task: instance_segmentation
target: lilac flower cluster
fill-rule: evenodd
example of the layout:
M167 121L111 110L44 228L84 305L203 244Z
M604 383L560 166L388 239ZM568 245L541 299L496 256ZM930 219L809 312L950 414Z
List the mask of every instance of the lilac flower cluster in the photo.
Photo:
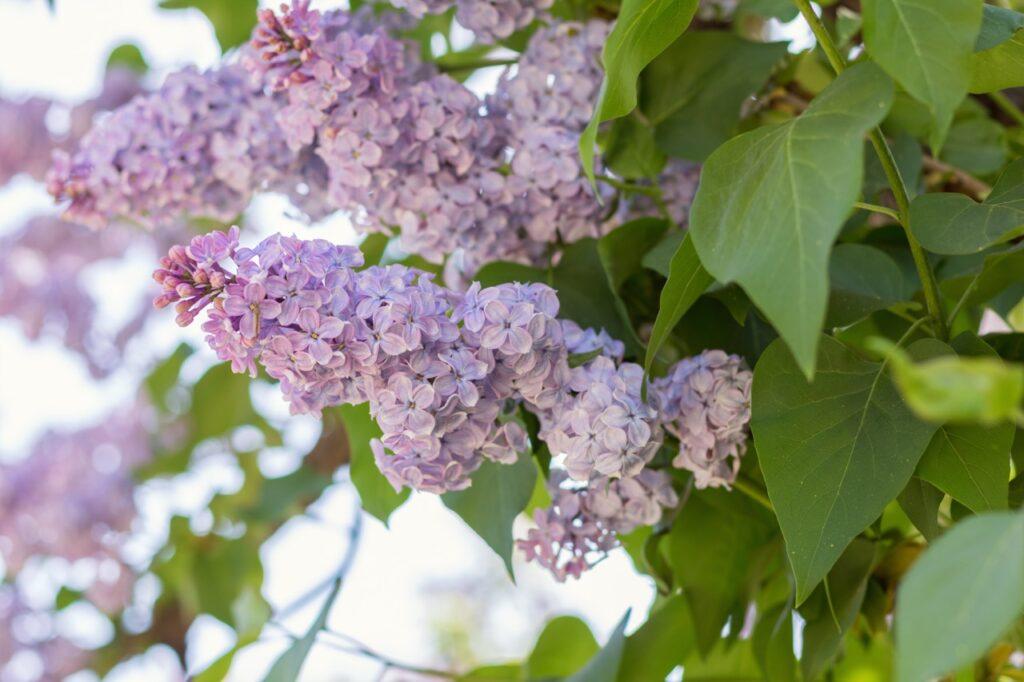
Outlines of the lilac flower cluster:
M101 92L95 97L70 108L44 98L34 97L19 101L0 98L0 187L16 175L24 173L36 180L42 180L49 169L53 151L74 145L90 128L97 113L120 106L140 91L139 79L133 71L121 68L112 68L106 72ZM69 125L66 131L52 131L47 121L54 112L67 113Z
M536 20L548 18L546 11L554 4L552 0L389 0L394 7L407 10L412 16L421 17L427 14L442 14L455 5L456 9L456 20L463 26L473 32L481 42L492 43L509 38L514 32L527 27Z
M54 620L48 612L35 608L28 603L16 585L5 584L0 587L0 680L35 679L44 682L62 680L84 668L89 662L90 654L56 632ZM37 673L34 678L24 677L25 668Z
M693 472L695 487L727 487L734 481L739 470L741 457L746 453L747 428L750 418L750 395L752 375L740 358L714 349L692 358L685 359L674 365L668 375L654 381L651 387L652 400L659 413L667 431L678 439L681 448L672 465Z
M432 76L415 58L408 46L389 37L380 27L372 29L362 16L336 11L321 13L309 9L309 2L301 0L278 15L263 11L252 44L255 56L246 63L288 102L276 117L290 145L297 150L308 144L327 169L329 198L333 207L348 212L363 229L391 232L397 228L402 234L403 248L438 262L461 241L488 239L480 225L488 219L487 196L501 197L504 183L497 169L499 148L491 122L481 115L478 97L447 76Z
M169 239L180 239L186 232L177 229L146 234L119 223L99 234L81 225L65 223L52 215L33 216L19 229L0 238L0 252L5 253L5 267L0 270L0 316L16 321L29 339L54 338L84 360L91 374L96 377L106 376L120 365L125 346L149 318L152 310L148 301L140 298L137 311L117 329L109 329L98 316L97 303L86 284L98 264L121 258L130 247L149 246L154 252L166 246Z
M541 426L540 437L546 441L553 452L566 453L565 466L572 478L585 482L597 476L629 477L637 475L654 455L661 445L661 431L657 423L657 413L640 398L644 371L636 363L621 363L603 355L566 373L562 383L539 403Z
M618 546L617 534L630 532L641 525L655 525L661 518L663 508L670 509L678 505L678 498L665 472L645 469L633 477L614 479L600 478L592 480L584 487L574 486L563 472L553 471L548 487L553 501L548 508L534 510L534 520L537 527L528 531L526 538L517 540L516 545L529 561L535 561L548 570L560 582L569 577L578 578Z
M363 262L359 249L278 236L262 241L254 250L237 247L237 230L194 238L188 247L174 247L155 276L165 290L157 305L177 304L179 323L186 324L211 303L209 319L203 324L209 344L238 371L255 372L257 360L278 381L294 412L318 412L327 405L368 402L384 434L373 446L381 469L396 487L404 485L435 492L464 488L483 458L508 463L525 447L525 432L515 421L500 422L507 401L525 393L540 394L551 364L565 353L560 342L561 326L554 320L558 303L551 290L541 285L509 285L457 294L434 283L430 275L399 265L353 270Z
M20 573L30 559L56 557L72 562L86 562L94 568L94 577L84 591L86 599L107 613L118 613L129 603L136 574L125 562L122 550L136 517L132 470L152 456L147 429L147 408L140 403L109 416L97 425L70 432L49 432L37 441L26 458L0 467L0 555L10 577Z
M241 212L255 190L283 191L311 218L345 210L361 229L399 234L402 248L436 263L448 258L453 274L472 275L482 264L499 259L535 264L549 257L552 245L598 236L614 225L583 175L577 152L578 137L589 119L601 80L600 52L610 27L602 21L558 24L540 29L533 37L518 64L501 78L496 92L483 101L459 83L420 64L411 45L390 37L379 19L366 12L311 11L308 0L301 0L277 13L263 10L252 41L239 60L255 77L247 80L236 63L202 74L190 69L171 76L159 91L131 102L100 122L74 154L59 153L49 177L50 193L69 206L66 216L96 227L120 215L148 225L166 223L184 213L228 220Z
M407 48L378 29L370 30L361 19L338 11L318 13L304 0L278 14L263 12L252 45L256 57L246 62L274 89L285 92L288 103L277 118L294 149L311 144L328 170L331 205L350 214L365 230L399 231L403 248L438 263L450 254L467 274L489 261L499 259L534 262L544 256L552 243L600 235L603 210L582 174L577 153L578 136L587 123L601 78L599 54L609 28L606 23L566 24L543 29L532 38L515 72L504 75L495 94L484 101L448 76L432 75L411 56Z
M46 124L46 117L52 105L49 100L35 97L21 101L13 101L0 98L0 136L0 186L4 185L17 174L24 172L37 179L41 179L48 169L50 153L54 145L54 140Z
M127 216L147 226L165 225L188 213L228 221L245 209L254 190L271 187L284 176L293 179L296 156L287 148L274 121L275 104L252 85L248 73L238 65L228 64L203 74L191 67L171 75L156 93L140 96L103 118L82 140L78 150L72 154L56 151L53 166L47 178L48 188L57 200L67 202L66 218L94 227L104 226L115 216Z
M586 511L601 518L598 531L565 543L585 556L613 541L601 535L655 517L672 499L666 480L645 467L660 446L664 429L682 439L679 465L705 473L690 462L709 435L717 439L708 446L718 458L742 455L750 377L737 359L715 351L685 362L651 388L664 394L647 403L641 399L642 367L621 361L623 346L602 331L586 330L559 318L556 292L541 284L507 284L485 288L475 283L462 293L434 284L431 275L399 265L362 268L362 255L356 248L274 235L250 249L239 246L237 229L195 237L187 246L174 246L154 275L164 290L156 306L175 305L180 325L190 324L202 309L210 310L203 327L212 348L237 371L255 374L258 363L279 382L294 412L318 412L328 405L367 403L384 435L372 444L378 466L392 484L437 493L465 488L483 460L511 463L528 445L525 431L512 416L518 404L535 413L541 422L540 435L556 454L564 454L568 476L590 485ZM580 511L561 493L563 509L556 506L544 526L549 536L558 522L573 523ZM541 550L541 536L533 537L533 555L552 561L562 550ZM574 368L571 357L599 352Z

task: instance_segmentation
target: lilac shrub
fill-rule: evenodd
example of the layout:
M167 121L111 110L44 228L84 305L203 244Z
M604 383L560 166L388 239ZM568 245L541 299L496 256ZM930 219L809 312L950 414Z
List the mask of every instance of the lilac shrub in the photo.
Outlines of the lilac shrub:
M559 317L558 295L546 285L512 283L483 288L475 282L464 293L437 285L430 274L400 265L361 268L363 255L354 247L274 235L251 249L239 246L237 229L195 237L188 245L173 247L154 275L165 291L156 301L158 308L174 304L179 324L188 325L205 309L207 342L236 371L255 375L260 364L278 382L294 413L317 413L330 405L367 403L384 435L371 444L379 468L397 490L403 486L436 493L465 489L484 460L510 464L529 446L526 431L513 417L517 404L539 416L541 437L556 455L563 454L566 474L585 488L565 490L571 496L582 495L579 510L560 491L539 535L531 535L528 553L561 574L565 552L588 561L611 541L604 535L658 520L661 507L674 505L666 476L647 468L667 431L682 440L675 464L704 477L708 469L726 486L731 480L717 463L729 455L740 458L746 425L750 375L736 358L715 351L681 363L651 390L667 394L642 400L642 367L622 361L623 346L602 331L587 330ZM585 513L599 519L595 531L560 548L540 545L564 541L553 527ZM711 468L700 449L711 437L723 440L708 446L718 460ZM572 357L597 352L580 366L573 366Z

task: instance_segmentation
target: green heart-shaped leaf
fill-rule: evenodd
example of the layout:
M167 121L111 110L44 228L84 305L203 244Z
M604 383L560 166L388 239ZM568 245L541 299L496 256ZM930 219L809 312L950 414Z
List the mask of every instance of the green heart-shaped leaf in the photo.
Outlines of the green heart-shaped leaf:
M893 84L878 67L865 62L847 70L813 101L804 114L782 125L760 128L734 138L717 149L706 161L690 216L690 233L702 264L718 282L738 282L786 340L806 375L811 376L828 297L828 258L833 242L859 194L862 180L864 135L882 120L892 104Z
M912 202L910 216L911 229L926 249L934 253L953 255L976 253L1024 233L1024 158L1007 167L984 202L978 203L961 193L937 193L920 195Z
M752 428L760 464L781 527L796 580L798 602L807 597L854 538L880 515L885 506L903 490L938 426L917 420L901 398L890 380L884 364L861 359L839 341L822 336L815 379L809 384L784 344L776 341L764 352L755 369L752 400L753 409Z

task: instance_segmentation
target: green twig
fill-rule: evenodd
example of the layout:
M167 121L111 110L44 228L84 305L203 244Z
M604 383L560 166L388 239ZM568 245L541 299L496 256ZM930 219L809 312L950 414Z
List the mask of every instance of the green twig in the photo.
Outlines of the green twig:
M1001 92L997 91L989 94L990 99L1008 116L1015 121L1017 125L1024 126L1024 112L1011 100Z
M976 288L982 274L980 271L972 280L965 290L949 315L947 319L947 327L952 327L953 324L957 316L961 311L970 296Z
M870 134L870 140L881 163L897 204L899 222L903 226L918 275L921 281L927 308L935 323L935 328L941 338L946 339L948 334L940 300L939 289L922 247L911 231L909 224L910 202L908 192L891 150L880 128L875 128ZM825 27L814 12L809 0L792 0L806 20L833 69L838 75L846 69L845 59Z
M518 59L514 58L506 59L482 59L464 62L459 62L447 63L442 59L435 63L439 71L443 73L450 73L467 71L500 66L509 66L517 63Z
M731 484L735 489L743 493L762 506L774 513L774 508L765 491L744 479L738 478Z
M612 177L601 175L597 175L596 179L601 182L621 191L639 193L649 197L658 209L662 216L670 225L674 230L679 228L678 223L674 220L664 199L660 188L656 185L641 185L622 181Z
M887 207L869 203L857 201L854 205L857 208L887 216L900 223L900 218L897 212Z
M660 197L660 188L648 185L641 185L620 180L609 176L601 175L597 175L595 179L618 190L636 193L641 193L653 197Z

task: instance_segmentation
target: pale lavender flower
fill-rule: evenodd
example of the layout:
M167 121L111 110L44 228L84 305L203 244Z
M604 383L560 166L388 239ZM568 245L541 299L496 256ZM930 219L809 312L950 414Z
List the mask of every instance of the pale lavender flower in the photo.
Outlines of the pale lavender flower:
M666 377L655 380L651 387L652 399L665 429L679 439L680 451L673 461L674 466L692 471L696 487L728 487L735 479L746 450L747 428L750 418L750 395L752 375L740 357L713 350L677 363Z
M534 561L550 571L557 581L562 582L568 577L579 578L581 574L606 557L609 551L618 546L617 534L630 532L641 525L655 525L661 518L663 509L674 508L679 502L666 473L645 469L637 477L613 480L598 478L583 486L574 483L561 471L553 470L548 484L552 499L550 507L534 511L535 528L528 531L525 539L516 540L517 547L523 551L528 561Z

